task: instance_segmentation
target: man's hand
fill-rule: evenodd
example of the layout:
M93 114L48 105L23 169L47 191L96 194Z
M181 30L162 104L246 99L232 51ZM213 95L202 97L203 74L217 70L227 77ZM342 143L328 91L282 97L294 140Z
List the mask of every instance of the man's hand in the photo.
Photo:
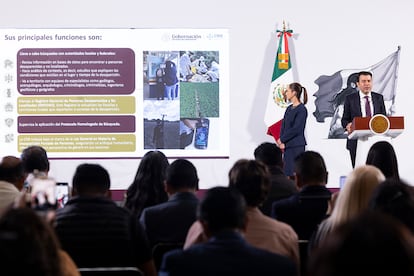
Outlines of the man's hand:
M346 126L346 129L348 133L351 133L351 129L352 123L348 123Z

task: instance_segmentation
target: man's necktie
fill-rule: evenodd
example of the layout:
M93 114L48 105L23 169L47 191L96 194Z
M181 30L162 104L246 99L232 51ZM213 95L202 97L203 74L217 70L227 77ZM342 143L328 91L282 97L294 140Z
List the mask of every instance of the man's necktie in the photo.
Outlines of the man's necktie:
M370 117L372 116L371 109L369 101L369 97L367 96L363 97L366 99L365 105L366 117Z

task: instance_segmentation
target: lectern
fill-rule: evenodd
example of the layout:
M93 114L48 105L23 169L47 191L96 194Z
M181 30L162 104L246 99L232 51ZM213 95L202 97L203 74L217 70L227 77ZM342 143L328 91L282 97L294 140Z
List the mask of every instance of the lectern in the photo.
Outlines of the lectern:
M396 137L402 133L404 129L404 117L400 116L388 117L378 114L371 117L355 117L352 123L351 132L348 137L350 139L358 139L355 166L366 164L365 163L368 152L370 148L375 142L380 141L389 141L392 145L392 139Z

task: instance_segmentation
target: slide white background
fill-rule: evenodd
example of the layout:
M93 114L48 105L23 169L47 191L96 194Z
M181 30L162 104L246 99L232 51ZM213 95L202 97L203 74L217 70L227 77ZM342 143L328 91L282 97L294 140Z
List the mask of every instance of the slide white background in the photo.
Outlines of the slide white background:
M281 27L284 19L294 31L292 60L296 66L298 81L307 88L309 94L307 131L308 149L319 151L325 159L329 173L328 187L338 187L340 175L347 175L351 169L348 153L345 148L345 140L326 140L328 125L317 123L312 114L315 110L313 95L319 87L313 82L321 75L330 75L341 69L365 68L378 62L396 50L400 44L401 50L396 102L396 115L405 116L405 131L393 143L398 156L401 177L414 185L412 152L414 108L413 103L412 64L414 60L414 40L411 34L414 18L412 14L414 3L404 0L384 1L364 1L352 0L339 2L326 0L306 1L286 1L276 0L235 2L214 0L199 2L185 0L167 1L106 0L40 1L17 1L2 2L0 22L0 28L220 28L229 29L230 43L230 101L229 105L230 119L230 159L191 159L198 169L201 188L227 184L227 172L235 161L241 158L253 158L253 149L263 141L274 141L267 134L263 119L277 45L276 29ZM51 166L51 172L58 180L71 182L72 175L77 165L83 162L99 162L108 169L111 175L113 189L125 189L133 179L139 160L53 160Z

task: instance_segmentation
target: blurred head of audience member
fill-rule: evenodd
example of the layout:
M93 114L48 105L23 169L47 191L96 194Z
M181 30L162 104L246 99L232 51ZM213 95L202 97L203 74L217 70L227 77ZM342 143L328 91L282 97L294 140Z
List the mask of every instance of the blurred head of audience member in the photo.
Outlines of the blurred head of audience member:
M215 235L223 231L245 231L246 225L246 203L243 197L238 190L225 187L214 187L207 191L199 206L198 213L198 217L202 225L207 236L210 237Z
M267 167L263 163L253 160L242 159L237 161L229 171L229 187L238 189L244 197L248 206L253 207L257 207L261 205L267 197L270 189L270 182L269 173Z
M254 150L254 154L255 160L257 160L262 162L265 164L270 167L277 166L281 168L283 168L283 164L282 151L275 143L265 142L261 144Z
M356 217L337 227L327 239L323 242L319 248L310 255L307 275L318 276L337 276L360 275L374 275L378 276L399 275L414 275L414 257L413 252L412 237L407 230L402 224L390 217L377 212L364 212L363 214Z
M366 165L372 165L380 169L386 178L399 178L399 174L398 165L396 154L392 145L386 141L379 141L372 145L368 153L366 161Z
M24 171L28 174L36 174L38 173L47 175L49 171L50 167L50 166L46 150L40 146L31 146L24 149L21 155L21 159L23 163Z
M191 162L185 159L177 159L169 165L166 171L165 189L168 195L174 194L178 192L187 191L191 191L195 192L198 187L198 181L199 181L196 168Z
M136 216L140 216L144 208L168 201L168 196L164 188L164 185L166 170L169 165L168 159L166 157L161 151L149 151L143 157L138 167L134 180L127 190L126 194L125 207L135 214Z
M0 181L4 181L12 184L20 191L23 187L24 182L26 177L26 175L23 169L23 165L20 159L16 157L12 156L4 156L0 164Z
M370 200L369 205L370 209L384 213L389 215L393 217L401 222L414 234L414 188L403 181L395 178L389 178L380 184L374 191Z
M18 209L9 209L0 219L0 253L1 275L44 275L49 276L62 275L59 254L59 245L53 231L49 225L30 208L22 208Z
M324 160L322 156L318 152L312 151L305 151L295 158L295 175L296 183L299 188L303 188L304 186L319 185L325 186L327 182L328 174Z
M73 187L73 196L85 196L96 197L102 196L110 198L110 177L108 171L100 165L96 164L90 164L86 163L80 165L77 167L72 181Z
M26 174L24 172L22 163L20 159L16 157L12 156L6 156L2 158L0 165L0 212L12 206L14 201L20 196L20 192L22 189L26 178Z

